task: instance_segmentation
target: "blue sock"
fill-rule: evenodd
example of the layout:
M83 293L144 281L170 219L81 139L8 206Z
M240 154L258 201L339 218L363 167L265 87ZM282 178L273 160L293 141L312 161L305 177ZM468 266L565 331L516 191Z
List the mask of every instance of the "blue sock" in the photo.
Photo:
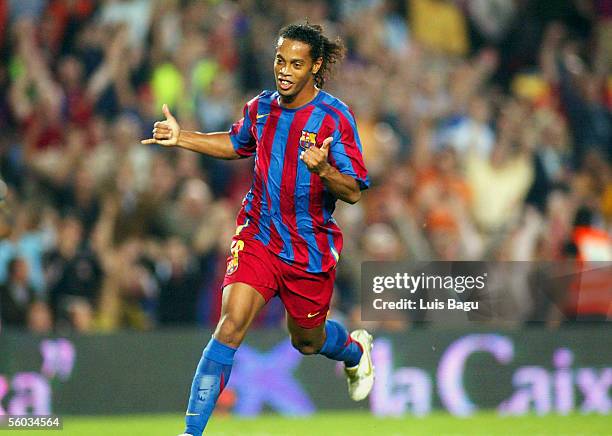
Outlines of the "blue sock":
M326 337L324 344L319 353L331 359L345 362L346 366L350 368L358 365L363 352L361 347L357 342L353 341L348 332L341 324L333 320L327 320L325 325Z
M190 396L185 420L186 424L186 428L185 433L195 436L201 436L204 429L212 413L218 398L221 392L229 380L235 351L237 350L219 342L212 337L203 352L201 359L197 367L195 375L192 383Z

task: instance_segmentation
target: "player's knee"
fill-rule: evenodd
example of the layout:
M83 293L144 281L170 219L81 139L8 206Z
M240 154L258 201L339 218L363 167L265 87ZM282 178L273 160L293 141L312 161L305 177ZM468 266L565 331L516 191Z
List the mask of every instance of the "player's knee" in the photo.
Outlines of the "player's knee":
M215 332L215 338L219 341L232 347L237 348L240 344L245 336L247 323L238 317L229 315L225 315L220 319Z
M316 350L314 346L310 344L300 343L293 346L302 354L305 355L310 355L317 354L318 350Z
M310 341L298 339L292 339L292 344L294 348L304 355L310 355L317 354L320 350L321 347L314 343Z

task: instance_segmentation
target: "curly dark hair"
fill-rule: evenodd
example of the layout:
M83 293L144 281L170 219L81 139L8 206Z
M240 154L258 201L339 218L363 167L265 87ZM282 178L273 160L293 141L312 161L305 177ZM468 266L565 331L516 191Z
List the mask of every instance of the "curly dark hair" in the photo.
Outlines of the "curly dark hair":
M345 48L342 40L338 37L333 41L323 34L323 30L322 26L306 22L298 24L291 24L284 27L279 31L279 38L289 39L299 41L309 45L311 58L315 61L320 58L322 59L322 64L319 70L314 76L315 83L318 88L322 88L331 74L332 66L343 58L345 52Z

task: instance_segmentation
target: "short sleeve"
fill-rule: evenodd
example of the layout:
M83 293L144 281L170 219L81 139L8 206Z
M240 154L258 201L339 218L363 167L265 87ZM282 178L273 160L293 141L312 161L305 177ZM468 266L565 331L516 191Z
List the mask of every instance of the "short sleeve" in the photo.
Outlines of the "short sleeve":
M363 158L361 142L358 133L355 120L351 112L345 113L344 111L339 114L337 127L333 135L334 139L330 147L330 163L335 167L343 174L349 175L357 181L361 190L369 189L370 182Z
M253 100L245 104L243 111L243 117L234 123L229 131L229 135L236 153L243 158L249 157L255 154L256 150L256 141L251 132L252 120L251 108L253 104Z

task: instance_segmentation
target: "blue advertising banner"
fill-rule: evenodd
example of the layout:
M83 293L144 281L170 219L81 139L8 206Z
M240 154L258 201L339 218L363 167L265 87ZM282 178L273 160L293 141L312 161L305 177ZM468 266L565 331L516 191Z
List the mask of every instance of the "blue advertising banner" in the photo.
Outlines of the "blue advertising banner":
M426 329L389 334L377 332L373 353L377 379L368 401L354 403L349 400L340 365L319 356L303 356L293 349L282 330L253 331L238 352L231 379L220 401L221 409L250 417L269 410L288 415L307 415L318 410L345 409L369 410L376 415L424 415L441 408L455 415L466 416L484 409L507 415L584 412L608 415L612 410L612 330L604 324L554 330L536 328L517 330L449 331ZM0 415L105 414L180 412L184 410L193 371L210 332L188 330L150 333L126 333L58 338L42 338L20 333L3 332L0 338Z

